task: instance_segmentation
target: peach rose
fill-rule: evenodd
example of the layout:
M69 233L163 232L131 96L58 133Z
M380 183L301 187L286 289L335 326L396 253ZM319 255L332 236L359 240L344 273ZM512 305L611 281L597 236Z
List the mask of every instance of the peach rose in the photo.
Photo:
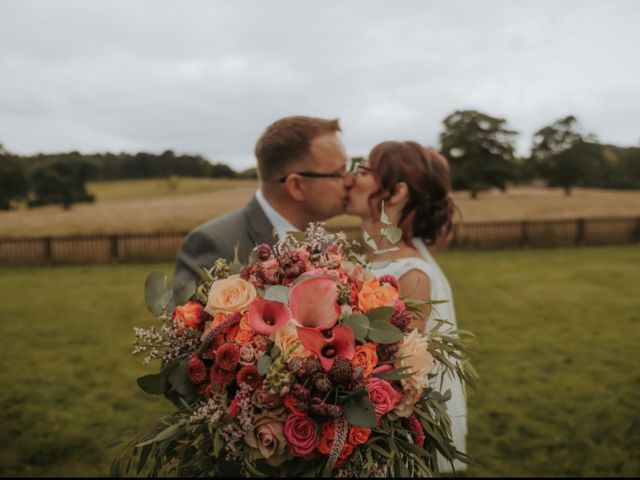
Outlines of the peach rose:
M376 277L364 283L358 295L358 307L364 312L378 307L393 306L394 301L399 298L398 292L395 288L388 284L380 285Z
M342 269L351 280L355 283L358 288L362 287L363 283L375 278L375 275L370 271L363 268L360 264L347 261L343 260L340 265Z
M364 377L369 377L371 374L378 361L378 357L376 351L377 346L373 343L365 343L367 344L360 345L355 348L354 356L352 360L352 364L354 367L359 366L364 368Z
M427 349L428 347L428 336L419 333L415 328L407 335L403 339L395 356L401 359L394 362L394 366L397 368L408 366L413 376L401 380L402 385L404 390L423 390L429 386L429 382L428 375L432 370L434 366L434 359Z
M275 343L282 352L284 352L296 342L300 342L295 325L290 321L275 332ZM291 357L308 358L314 354L306 348L301 344L291 352Z
M241 345L245 345L250 344L253 342L253 333L250 331L239 329L237 333L234 338L235 342Z
M190 301L181 306L176 306L173 319L176 322L182 323L185 327L193 329L198 329L202 326L203 320L202 318L203 308L201 304L197 302Z
M215 281L211 286L205 311L213 316L219 312L230 313L246 311L257 296L256 288L250 283L244 280L239 275L235 275L224 279Z

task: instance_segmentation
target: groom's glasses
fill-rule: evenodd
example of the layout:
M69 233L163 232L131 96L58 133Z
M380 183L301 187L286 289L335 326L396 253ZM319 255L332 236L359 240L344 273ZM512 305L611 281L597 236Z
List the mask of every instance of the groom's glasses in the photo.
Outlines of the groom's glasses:
M292 174L296 174L303 177L314 178L326 178L343 179L352 173L348 171L330 173L308 172L292 172L277 180L280 183L284 183L288 177L288 176Z

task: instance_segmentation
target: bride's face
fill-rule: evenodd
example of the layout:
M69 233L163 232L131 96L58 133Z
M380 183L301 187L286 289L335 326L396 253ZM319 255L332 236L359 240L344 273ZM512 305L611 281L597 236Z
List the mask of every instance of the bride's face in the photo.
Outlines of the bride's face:
M379 190L379 186L368 162L366 160L357 167L354 184L349 193L349 201L345 213L363 218L370 218L372 214L368 201L371 195Z

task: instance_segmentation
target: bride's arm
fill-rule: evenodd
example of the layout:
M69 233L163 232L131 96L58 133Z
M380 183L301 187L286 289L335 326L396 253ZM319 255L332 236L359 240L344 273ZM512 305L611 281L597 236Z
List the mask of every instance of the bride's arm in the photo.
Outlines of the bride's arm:
M428 276L422 271L414 268L402 276L399 280L401 297L405 297L420 300L430 301L431 282ZM424 332L427 320L430 314L430 305L428 305L420 318L413 321L410 328L417 328L419 332Z

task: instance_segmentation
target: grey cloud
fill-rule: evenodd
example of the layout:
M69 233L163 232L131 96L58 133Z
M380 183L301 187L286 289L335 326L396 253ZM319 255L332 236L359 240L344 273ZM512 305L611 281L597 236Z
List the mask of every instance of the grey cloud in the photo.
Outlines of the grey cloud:
M289 114L305 114L341 118L346 146L353 155L366 153L375 143L389 138L414 139L436 146L442 119L457 108L476 108L508 119L511 127L521 132L518 144L524 154L534 130L568 112L577 115L587 131L595 131L601 140L625 144L638 143L640 119L640 68L634 60L640 35L635 26L640 8L636 1L455 1L444 4L420 1L297 2L293 1L258 2L158 1L115 2L49 1L3 1L0 19L0 141L14 151L25 152L79 149L84 151L173 149L179 152L202 153L212 160L231 162L236 169L251 165L254 142L269 122Z

